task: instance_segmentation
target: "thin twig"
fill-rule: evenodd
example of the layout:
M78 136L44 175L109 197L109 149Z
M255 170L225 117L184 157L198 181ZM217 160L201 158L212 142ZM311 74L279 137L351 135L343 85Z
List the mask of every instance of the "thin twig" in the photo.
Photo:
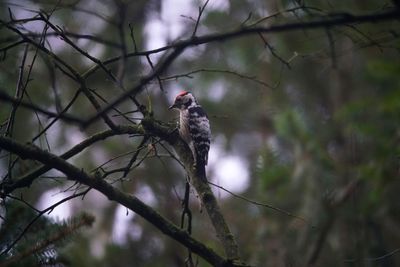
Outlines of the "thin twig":
M79 47L72 41L66 36L61 28L56 26L49 21L43 14L44 13L39 14L43 21L57 33L62 39L64 41L76 50L81 54L86 57L90 60L98 65L102 69L103 69L106 74L110 77L113 82L117 82L116 78L109 69L107 69L103 63L98 59L90 55L90 54L83 50Z
M255 82L265 87L272 89L277 88L274 86L272 86L265 82L256 78L256 76L251 76L239 73L235 71L230 70L214 69L209 69L201 68L203 69L199 69L191 71L186 73L169 76L161 78L161 80L167 81L169 80L178 79L182 77L192 78L194 78L190 75L202 72L217 73L227 74L232 75Z
M330 14L330 16L318 17L305 22L292 22L268 26L266 27L253 27L254 25L222 33L214 33L178 41L168 45L152 50L128 53L126 56L131 57L143 56L163 52L167 50L180 47L184 49L188 47L214 42L224 41L236 38L262 33L279 33L300 30L304 31L306 30L339 26L346 26L352 23L376 23L397 19L400 13L398 10L390 10L380 13L372 13L364 15L349 15L345 16L341 15ZM104 66L105 65L111 64L122 59L121 56L116 56L103 61ZM94 74L99 68L99 66L94 66L82 75L84 78Z
M127 112L122 112L118 109L117 108L113 108L114 111L118 113L119 114L112 115L112 117L119 116L120 116L127 120L129 123L136 124L136 122L132 120L132 119L127 116L126 117ZM95 91L96 90L89 89L91 92L92 93L96 96L102 101L107 104L108 104L108 101L100 94Z
M125 29L124 29L126 17L127 7L125 2L123 1L115 1L116 6L117 4L118 10L118 21L117 25L122 53L123 60L121 62L120 60L120 65L118 66L117 75L120 84L123 85L124 78L126 70L126 63L127 59L126 55L127 53L127 49L125 39Z
M400 252L400 248L398 248L391 251L390 252L378 257L372 257L359 260L355 259L347 259L343 261L346 263L353 263L363 261L373 262L376 261L380 261L387 258L392 256Z
M63 30L63 33L67 36L71 38L78 39L84 39L92 41L99 44L118 49L122 49L121 48L120 44L112 41L103 39L99 37L88 34L82 34L66 31L68 30ZM0 38L0 43L4 43L13 42L15 43L8 45L8 49L13 47L16 43L24 42L25 41L21 40L18 41L19 38L14 36L8 36L6 37ZM40 38L41 34L42 33L27 32L29 33L25 33L26 36L32 38ZM59 36L59 34L55 32L51 31L46 34L47 37L55 37ZM2 48L0 48L0 51L3 51L6 47Z
M183 229L185 225L185 219L187 219L187 224L186 229L189 234L193 233L192 232L192 213L189 206L190 186L190 184L187 179L185 186L185 191L184 198L182 201L182 206L183 208L181 216L181 226L180 224L181 229ZM188 256L186 260L185 261L187 266L194 266L193 260L192 257L192 253L190 249L188 249Z
M62 159L66 160L80 153L85 149L89 147L93 144L100 141L111 137L116 135L129 134L141 134L143 133L138 126L119 126L117 131L111 130L106 130L93 135L85 140L76 145L64 153L59 156ZM36 178L43 174L52 169L51 167L47 166L41 166L32 170L28 173L21 176L16 179L14 183L10 184L2 184L3 188L1 188L2 193L7 194L13 191L18 188L29 187L33 182Z
M248 27L253 27L257 25L270 19L275 18L281 16L286 13L295 13L295 12L300 10L302 11L306 10L310 11L310 10L319 12L323 12L323 10L315 7L307 6L300 6L296 7L277 12L270 15L266 17L264 17L247 26Z
M21 63L19 67L19 71L17 83L15 93L15 97L18 101L13 103L12 105L12 109L10 113L9 117L7 121L7 125L5 131L5 136L12 136L12 131L14 123L15 115L18 108L18 107L22 101L23 97L23 93L21 93L24 86L23 85L23 77L25 64L28 51L29 45L26 45L24 51L22 58Z
M198 17L197 17L194 29L192 35L193 38L196 34L199 24L201 17L206 7L209 2L209 0L207 0L202 7L199 7Z
M261 38L264 43L265 47L267 47L273 56L276 58L289 69L291 69L289 62L284 60L284 59L275 52L275 48L270 45L265 38L262 33L259 33L260 38Z
M241 27L246 27L246 23L250 20L252 16L252 12L249 12L249 13L246 19L241 23Z
M284 210L265 203L263 203L249 199L245 197L234 193L221 186L216 184L209 181L208 182L208 183L230 194L235 197L243 200L247 202L255 205L260 206L271 209L278 212L286 215L293 218L298 219L306 223L310 223L305 219L297 215L295 215L289 212Z
M124 101L130 96L134 97L138 94L143 90L145 85L162 73L163 73L166 68L170 66L175 59L183 52L184 48L182 47L176 47L174 51L167 56L164 60L160 62L150 74L144 77L132 88L124 92L102 109L98 111L95 115L86 120L82 125L84 127L88 126L94 122L99 118L105 115L112 109L119 104Z
M134 52L137 53L138 51L138 49L136 41L134 36L133 25L132 27L131 23L128 24L129 26L131 39L134 47Z
M150 57L150 55L147 55L145 56L152 70L154 71L154 66ZM160 89L163 93L164 90L162 82L162 80L158 74L157 77L156 77L159 84Z
M149 136L145 135L147 136L144 136L137 148L136 152L133 155L127 166L125 167L126 169L123 175L123 178L125 178L129 172L133 164L136 160L141 150L142 150L149 139Z
M328 40L330 51L331 60L332 64L332 68L335 69L337 68L336 51L335 46L335 42L332 35L331 31L328 27L326 30L326 35L327 33Z
M0 19L0 24L5 25L7 28L16 33L26 41L50 56L53 59L67 69L70 73L65 72L65 74L76 82L80 85L82 90L95 109L99 112L101 111L101 106L87 88L84 76L82 76L71 66L44 46L42 44L38 43L24 35L21 31L16 28L12 27ZM115 129L115 125L112 121L107 114L103 113L99 115L104 121L111 129ZM41 19L49 23L50 27L54 27L55 29L60 30L56 26L52 25L42 14ZM69 42L74 46L75 46L70 40ZM60 68L63 72L65 71L61 68Z
M64 109L60 111L56 117L34 137L32 138L31 142L33 142L43 134L55 123L59 120L61 116L66 113L75 102L80 94L81 92L81 90L77 90L76 92L70 101L65 107Z
M17 100L16 102L12 103L12 108L9 115L5 131L5 136L12 136L13 134L14 123L17 110L21 103L24 95L24 92L25 88L23 79L24 69L28 51L29 46L28 43L25 47L21 62L21 64L19 68L18 80L17 81L15 92L15 97ZM10 153L8 160L8 169L7 174L6 176L8 180L12 180L12 176L13 174L12 170L18 159L13 160L13 157ZM12 17L11 12L10 15Z
M25 108L41 113L50 117L57 117L67 122L81 124L82 120L81 119L76 117L69 114L57 114L57 113L46 110L34 104L22 101L19 100L6 94L1 88L0 90L0 100L13 104L14 103L19 103L19 105Z

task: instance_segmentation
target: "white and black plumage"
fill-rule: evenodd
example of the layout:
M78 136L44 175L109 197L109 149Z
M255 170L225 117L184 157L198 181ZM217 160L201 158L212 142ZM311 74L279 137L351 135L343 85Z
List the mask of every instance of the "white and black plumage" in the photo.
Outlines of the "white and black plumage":
M192 151L198 175L206 182L206 178L205 167L208 162L208 154L210 146L211 133L209 121L207 115L203 109L198 103L191 92L183 91L176 96L174 103L170 108L178 109L180 113L180 117L179 132L181 137L189 146Z

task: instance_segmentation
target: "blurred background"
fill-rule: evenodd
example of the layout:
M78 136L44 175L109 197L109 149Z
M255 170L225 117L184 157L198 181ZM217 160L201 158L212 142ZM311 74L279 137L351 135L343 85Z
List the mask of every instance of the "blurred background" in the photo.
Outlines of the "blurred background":
M191 90L208 113L213 133L208 169L209 180L236 194L286 211L305 219L295 218L269 208L244 201L216 187L215 192L227 221L237 239L241 254L246 262L255 266L400 266L399 132L400 106L400 23L391 20L382 23L350 24L336 27L247 36L223 42L215 42L191 47L185 50L158 80L151 82L137 99L152 110L156 118L164 122L175 122L179 114L166 110L180 90ZM192 35L199 12L206 1L165 0L135 1L113 0L35 1L1 0L0 5L0 20L33 18L40 10L51 15L49 20L60 28L82 50L103 61L120 56L126 57L108 66L125 88L130 88L163 57L165 50L148 56L126 56L133 52L157 49ZM78 230L43 250L9 266L184 266L187 250L132 212L92 190L82 198L76 198L58 206L35 223L11 251L1 256L4 260L49 236L61 226L92 215L95 220L92 226ZM291 22L304 22L317 17L327 18L334 13L357 15L384 11L394 6L391 1L311 1L210 0L204 10L196 34L221 33L253 25L260 27ZM14 96L23 57L25 62L23 71L28 78L25 99L49 110L60 111L72 100L80 87L63 73L52 58L23 43L4 49L21 38L2 24L0 28L0 90ZM140 164L123 179L117 174L108 176L107 180L124 191L133 194L179 226L185 185L185 174L182 168L170 155L167 144L152 147L139 152ZM78 186L65 179L61 173L50 171L39 178L29 187L11 193L20 200L6 199L1 206L0 245L2 252L36 215L26 203L42 210L74 193ZM100 120L84 130L72 124L57 122L37 138L50 119L25 109L18 109L10 135L23 143L31 142L58 155L92 135L108 127ZM89 172L108 171L128 164L142 138L121 135L97 143L68 161ZM51 51L83 74L96 65L49 30L43 43ZM208 217L201 209L196 193L192 190L193 236L223 254ZM122 90L100 69L87 77L87 84L102 104L115 98ZM20 31L39 41L46 25L38 20L15 24ZM90 103L80 94L69 113L85 119L96 112ZM12 167L12 176L16 178L38 166L37 162L19 161ZM5 181L12 158L2 150L0 161L1 178ZM0 101L1 134L4 134L11 106ZM129 100L118 106L121 112L135 111L137 107ZM115 123L128 124L127 119L113 115ZM139 113L127 115L134 122L140 122ZM209 265L194 256L200 267Z

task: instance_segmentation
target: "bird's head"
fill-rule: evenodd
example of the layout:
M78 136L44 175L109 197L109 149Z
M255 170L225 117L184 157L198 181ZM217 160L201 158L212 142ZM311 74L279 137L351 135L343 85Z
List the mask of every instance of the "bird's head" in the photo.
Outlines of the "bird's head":
M190 106L196 104L196 100L193 95L189 92L185 91L182 91L177 95L173 104L173 105L170 106L169 109L177 109L181 110L186 109Z

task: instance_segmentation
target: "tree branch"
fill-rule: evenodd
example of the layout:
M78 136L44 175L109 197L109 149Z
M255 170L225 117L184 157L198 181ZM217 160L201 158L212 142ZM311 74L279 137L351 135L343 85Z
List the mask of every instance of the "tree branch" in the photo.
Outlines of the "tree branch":
M211 222L216 232L217 236L223 247L227 258L233 262L240 264L240 260L238 248L236 241L225 220L215 197L211 189L208 184L203 182L201 177L198 176L193 163L194 163L192 154L187 144L181 139L176 131L171 131L170 128L160 125L150 118L144 118L142 121L143 126L148 134L156 135L170 143L174 148L184 165L191 182L195 188L207 212Z
M46 54L66 68L67 68L70 73L63 71L68 77L72 79L80 85L80 88L94 108L100 113L101 107L98 102L87 87L86 84L85 77L81 76L75 69L55 54L40 43L38 43L28 37L22 32L16 28L12 27L7 23L0 19L0 25L3 25L20 36L26 42L31 44L38 49ZM111 119L104 112L98 117L102 117L105 123L112 129L116 126ZM77 47L65 36L62 36L67 43L71 45L85 56L88 57L87 53L81 50ZM41 20L51 27L56 30L58 28L53 25L41 14ZM98 60L94 61L107 72L107 70L103 64ZM108 74L112 76L112 74Z
M11 97L2 90L0 88L0 100L23 107L34 111L40 113L49 117L59 118L67 122L74 123L79 123L77 124L83 123L81 119L76 117L69 114L65 114L52 112L44 109L34 104L22 101L18 98Z
M138 126L116 126L117 131L109 129L98 133L93 135L87 139L76 145L66 152L59 156L61 159L66 160L78 154L88 147L97 142L108 138L116 135L127 134L134 134L141 133L144 131ZM43 174L52 169L52 166L46 165L40 167L22 176L17 179L12 183L4 183L0 185L0 196L8 194L18 188L29 187L36 178Z
M398 19L400 15L400 10L393 9L391 10L379 13L370 13L363 15L341 14L330 14L330 16L326 16L315 18L309 21L303 22L291 22L265 27L259 26L255 27L256 23L250 26L244 27L223 33L213 33L201 36L196 36L173 43L156 49L145 51L140 51L134 50L134 52L128 53L126 57L130 57L145 56L162 52L179 47L186 49L187 47L196 46L208 43L215 42L227 41L232 39L239 38L249 35L264 33L279 33L291 31L323 28L324 29L339 26L344 26L349 27L349 24L354 23L375 23ZM111 64L123 59L123 56L116 56L103 61L104 66L105 65ZM82 75L85 78L95 73L100 68L97 64Z
M102 179L98 179L88 174L83 170L76 167L57 156L32 145L24 145L13 140L7 137L0 137L0 147L25 159L30 159L39 161L45 165L63 172L69 179L83 184L100 192L105 195L108 199L119 203L141 216L156 227L165 234L174 239L188 248L193 252L197 254L214 266L247 266L242 264L238 264L223 258L200 242L193 238L185 231L180 229L162 216L150 207L134 196L127 194L112 186Z
M132 95L134 97L143 90L144 86L152 80L164 72L172 63L183 51L184 47L177 46L172 53L165 57L165 59L158 64L151 73L140 80L139 83L129 90L126 91L119 96L113 100L106 106L96 114L87 120L82 126L86 127L93 123L99 118L104 116L112 109L117 105L121 103Z
M400 16L400 11L396 9L384 12L362 15L340 14L326 18L321 18L315 19L305 22L297 22L274 25L267 27L247 27L223 33L216 33L205 35L198 37L194 36L188 39L176 42L173 44L154 50L142 52L135 52L127 54L126 57L139 56L148 56L149 54L161 52L170 49L175 49L158 64L152 72L140 80L132 89L128 90L123 93L94 115L87 120L82 126L86 127L109 112L112 108L126 100L130 95L134 96L142 91L143 87L166 70L177 57L188 47L219 41L219 42L251 35L265 33L278 33L299 30L303 30L322 28L328 28L341 25L346 25L352 23L374 23L396 19ZM103 62L104 65L121 60L121 56L110 59ZM81 76L86 77L94 73L94 71L100 67L96 66L91 69Z

